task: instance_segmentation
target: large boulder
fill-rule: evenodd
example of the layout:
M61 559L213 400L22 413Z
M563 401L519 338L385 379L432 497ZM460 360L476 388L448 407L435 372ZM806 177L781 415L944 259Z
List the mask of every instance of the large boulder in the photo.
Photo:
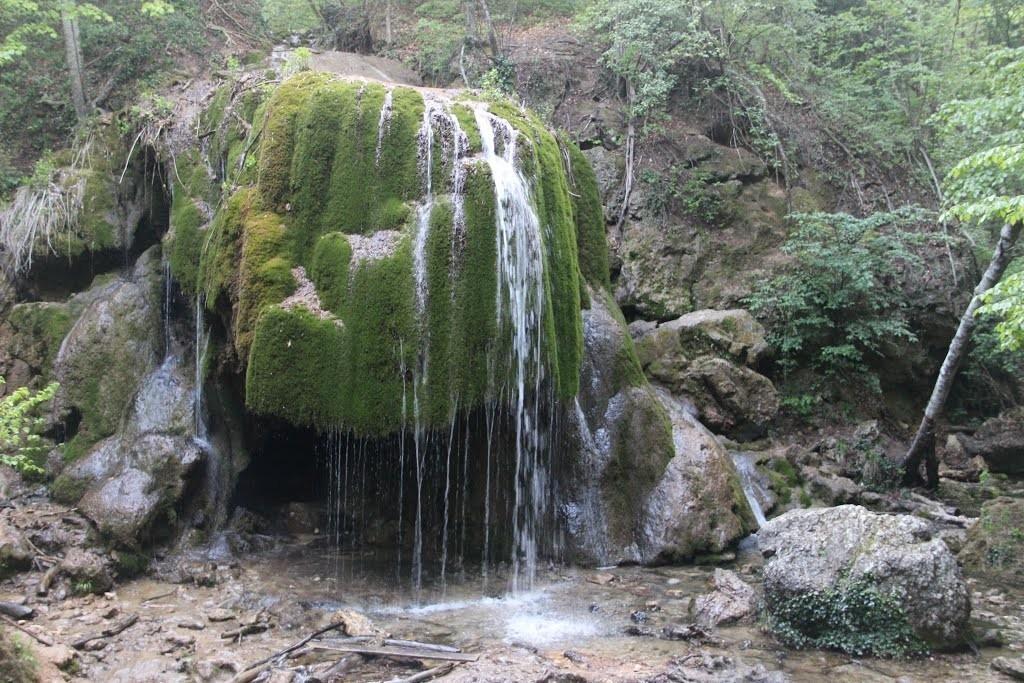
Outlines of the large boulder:
M961 437L968 456L982 456L991 471L1009 474L1024 474L1024 408L1015 408L987 421L971 437Z
M667 395L660 396L644 379L633 353L624 322L613 313L615 305L599 292L591 294L591 308L584 311L584 352L580 394L568 426L574 454L565 480L564 502L560 512L567 525L570 553L577 562L600 564L619 562L655 563L686 558L702 552L720 552L753 525L731 461L712 436Z
M763 327L746 311L738 309L725 311L697 311L654 327L634 325L632 330L636 336L637 354L646 375L653 381L684 397L694 406L701 421L713 430L741 441L762 436L779 409L779 396L771 381L754 370L762 361L768 350Z
M21 533L10 521L0 515L0 581L13 573L30 569L34 555Z
M174 531L177 515L187 493L198 488L190 485L202 472L202 466L207 456L207 446L192 436L195 426L193 384L190 374L177 357L171 356L141 381L117 434L100 441L85 455L64 469L53 485L54 496L69 504L77 504L84 515L94 522L106 539L121 547L135 548Z
M1024 575L1024 537L1021 532L1024 527L1024 499L1018 498L1000 497L982 504L979 520L967 531L967 539L959 556L968 572L999 576L1008 580L1019 581Z
M774 630L796 644L829 646L860 653L896 654L916 649L917 644L941 649L964 644L970 612L969 593L956 559L943 541L932 536L928 521L912 516L875 514L860 506L846 505L841 507L791 511L768 522L758 533L758 541L766 562L763 570L766 608Z
M161 269L157 250L150 250L140 257L129 277L102 284L61 345L55 361L55 376L61 386L54 402L54 409L59 414L77 411L81 418L80 435L92 443L115 432L142 378L156 366L161 352Z

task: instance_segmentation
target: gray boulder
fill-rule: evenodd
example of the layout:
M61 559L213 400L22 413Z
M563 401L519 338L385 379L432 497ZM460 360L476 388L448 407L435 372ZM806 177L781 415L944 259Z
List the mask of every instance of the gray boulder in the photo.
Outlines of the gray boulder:
M751 526L749 513L730 460L711 435L704 430L674 400L666 410L664 399L646 381L634 357L624 322L604 293L591 293L591 308L584 311L584 354L580 393L567 427L572 439L570 470L564 478L564 501L560 513L567 529L570 555L578 562L596 564L623 562L656 563L686 558L702 552L719 552Z
M140 257L129 278L103 284L62 343L55 361L55 377L61 385L54 402L54 411L60 415L76 409L82 417L80 433L92 443L115 432L142 378L156 366L161 349L160 296L160 262L154 249Z
M653 381L684 397L693 404L701 421L714 431L742 441L762 436L779 409L779 396L771 381L753 369L762 361L768 350L763 327L746 311L738 309L725 311L697 311L652 328L637 326L630 328L636 335L637 354L646 375Z
M795 510L769 521L758 533L758 541L766 562L763 570L766 607L770 617L794 598L835 590L865 582L897 600L913 633L931 647L945 648L963 645L967 633L970 610L969 594L956 559L945 544L932 536L929 523L914 516L876 514L858 506L846 505L834 508Z
M734 571L716 568L711 580L712 592L697 597L694 603L694 617L697 624L705 628L709 628L753 618L757 611L757 595L755 589L747 583Z
M19 530L5 518L0 517L0 580L18 572L30 569L34 555Z
M985 422L972 437L962 437L968 457L981 455L991 471L1015 475L1024 474L1024 408L1015 408Z

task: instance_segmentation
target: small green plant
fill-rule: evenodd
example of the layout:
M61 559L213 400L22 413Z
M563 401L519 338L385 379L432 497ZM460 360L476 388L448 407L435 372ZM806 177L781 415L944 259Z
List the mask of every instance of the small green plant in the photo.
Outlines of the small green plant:
M814 414L815 410L821 401L820 396L808 393L800 393L802 394L783 396L780 400L780 404L784 411L793 416L805 420L811 418Z
M809 592L769 604L768 629L786 645L798 649L817 648L835 650L856 656L907 657L927 653L927 645L913 632L899 598L895 595L884 592L867 578L822 590Z
M93 582L89 580L81 580L75 582L72 586L72 592L76 595L81 596L90 595L95 592Z
M294 75L301 72L310 70L311 66L312 52L308 47L298 47L287 58L283 67L283 75L286 77Z
M645 186L645 209L655 216L665 216L675 211L706 225L714 225L722 222L727 218L724 204L711 177L707 173L697 172L679 165L672 165L663 173L647 168L640 172L639 179Z
M43 406L52 399L58 388L57 383L52 383L40 391L33 391L26 387L22 387L0 400L0 464L10 466L24 474L38 475L44 473L39 464L46 451L46 446L40 434L44 426L44 420L39 414ZM4 385L4 379L0 376L0 386Z
M494 66L483 75L480 80L480 87L486 96L499 98L513 95L516 91L516 70L514 62L504 57L495 60Z
M38 675L38 665L30 649L24 644L19 636L0 629L0 679L6 683L33 683L39 680Z

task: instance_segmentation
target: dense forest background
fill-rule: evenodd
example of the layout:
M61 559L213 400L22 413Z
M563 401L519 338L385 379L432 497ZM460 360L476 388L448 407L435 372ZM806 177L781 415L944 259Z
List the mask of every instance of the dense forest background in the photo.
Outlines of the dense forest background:
M876 414L882 394L888 420L909 438L952 335L1005 225L1019 225L1024 209L1021 192L1024 49L1024 7L1014 0L688 0L673 3L653 0L273 0L233 2L0 0L0 197L13 202L17 189L46 186L90 129L115 122L128 139L142 128L158 133L174 107L173 91L200 77L225 77L255 68L276 47L295 50L300 60L316 51L340 49L402 61L428 85L478 88L528 104L586 149L612 152L617 175L604 199L614 279L631 269L629 223L687 221L714 247L731 239L722 226L750 223L771 197L750 208L729 199L730 188L765 172L780 190L785 229L741 248L772 263L770 270L753 272L742 258L693 271L683 307L622 295L617 298L630 320L668 320L691 308L748 307L766 326L774 352L767 373L779 389L784 415L795 423ZM1008 276L986 298L950 401L951 421L983 420L1019 403L1022 278L1013 262L1015 237L1007 245ZM709 171L679 148L695 131L715 143L757 158L758 170ZM704 295L710 281L727 294Z

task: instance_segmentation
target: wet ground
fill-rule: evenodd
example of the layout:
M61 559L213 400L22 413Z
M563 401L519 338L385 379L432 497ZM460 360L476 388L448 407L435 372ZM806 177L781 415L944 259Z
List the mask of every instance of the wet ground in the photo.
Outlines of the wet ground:
M790 651L774 643L756 623L719 628L705 637L666 640L665 631L690 622L690 600L707 591L712 567L570 569L549 567L540 573L532 590L507 595L508 574L492 567L485 579L478 568L431 578L416 592L407 577L397 582L398 566L367 555L331 553L298 542L232 560L195 558L189 565L192 579L209 585L190 585L149 578L127 582L105 596L74 597L36 604L38 615L28 626L62 644L104 630L136 614L140 619L117 636L95 640L79 653L72 680L114 682L231 680L254 663L288 646L347 612L348 623L378 636L453 646L478 659L458 664L441 680L462 681L924 681L1007 680L989 669L992 657L1011 654L1024 643L1023 588L974 585L975 614L1002 629L1012 647L902 661L860 660L832 653ZM356 657L328 649L343 641L326 640L294 659L282 660L271 681L329 680L321 672L347 655L349 670L336 680L397 681L438 662ZM756 555L741 555L735 565L746 581L758 583Z

